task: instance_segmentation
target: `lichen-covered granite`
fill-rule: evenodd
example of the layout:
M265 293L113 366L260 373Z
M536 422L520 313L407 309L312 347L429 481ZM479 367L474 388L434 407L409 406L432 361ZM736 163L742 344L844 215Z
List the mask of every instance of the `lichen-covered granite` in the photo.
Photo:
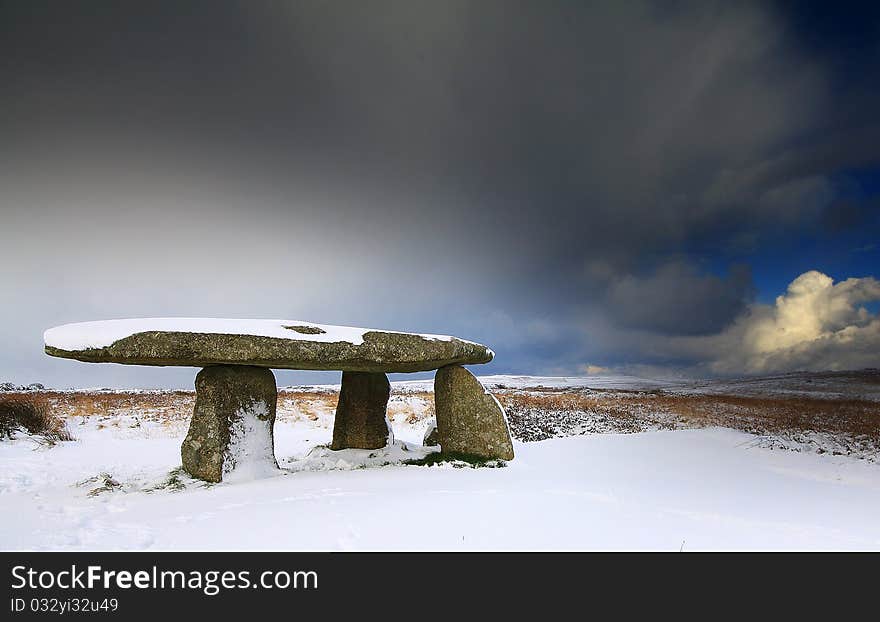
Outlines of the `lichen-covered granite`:
M46 353L52 356L90 362L162 366L178 366L243 365L282 369L331 370L390 373L427 371L453 364L477 364L490 362L495 354L484 345L444 335L429 335L316 324L294 320L226 320L207 318L150 318L70 324L47 330L44 336Z

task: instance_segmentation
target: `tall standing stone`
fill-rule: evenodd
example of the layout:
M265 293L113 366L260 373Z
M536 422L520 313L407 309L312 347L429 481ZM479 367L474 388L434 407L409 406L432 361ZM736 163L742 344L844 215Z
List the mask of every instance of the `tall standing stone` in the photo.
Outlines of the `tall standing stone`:
M390 393L390 384L385 373L361 372L343 372L339 399L336 411L331 449L336 450L348 448L374 449L384 447L388 441L388 424L386 418L386 408Z
M439 440L442 451L464 453L483 457L510 460L515 457L504 411L500 404L467 369L457 364L439 368L435 377L435 407Z
M273 446L273 427L276 415L277 392L275 378L271 370L266 368L236 365L217 365L202 369L196 377L196 401L189 431L180 449L184 470L194 477L211 482L220 482L225 475L240 469L261 470L278 469Z

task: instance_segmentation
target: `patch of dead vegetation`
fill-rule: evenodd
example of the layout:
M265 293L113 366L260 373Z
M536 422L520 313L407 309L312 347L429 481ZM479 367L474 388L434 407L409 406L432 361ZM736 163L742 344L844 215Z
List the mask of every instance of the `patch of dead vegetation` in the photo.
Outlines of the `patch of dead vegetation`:
M104 472L75 484L79 487L91 487L87 496L94 497L109 492L113 492L122 489L122 484L115 479L111 474Z
M136 415L142 420L164 423L190 417L193 409L195 396L193 392L183 391L120 392L112 391L75 391L71 392L55 391L47 391L40 394L58 415L65 418L88 417L113 417L125 415Z
M285 389L278 392L276 420L295 422L299 420L318 421L334 415L339 396L336 392L322 391L289 390Z
M672 394L661 391L647 392L612 391L554 391L500 392L496 395L506 409L514 435L522 441L540 440L552 437L597 431L624 433L656 429L694 428L716 426L731 428L759 435L802 438L806 435L827 435L855 447L880 449L880 403L861 399L830 399L800 396L786 397L761 397L728 395Z
M687 422L675 413L661 408L647 400L632 399L635 394L623 393L615 394L593 393L551 389L538 391L520 392L496 392L495 396L506 410L511 431L514 437L525 442L537 441L555 437L592 433L632 433L655 429L674 429L687 426Z
M387 413L390 420L397 422L402 421L408 425L415 425L424 420L435 417L434 397L432 392L422 391L415 391L402 394L392 393L387 406Z
M42 394L24 393L10 393L0 396L0 439L10 439L18 432L24 432L49 445L53 445L57 442L74 440L63 417L59 417L54 411L49 402Z

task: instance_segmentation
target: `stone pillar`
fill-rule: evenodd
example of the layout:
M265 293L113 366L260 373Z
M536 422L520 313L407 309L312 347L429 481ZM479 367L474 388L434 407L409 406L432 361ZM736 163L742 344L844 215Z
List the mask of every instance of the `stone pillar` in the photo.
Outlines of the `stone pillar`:
M181 454L184 470L194 477L211 482L220 482L228 473L241 472L257 475L278 469L274 453L273 428L276 415L277 388L274 375L269 368L234 365L217 365L202 369L196 377L196 402L189 430L181 449Z
M350 448L375 449L387 445L389 432L386 416L386 408L390 393L390 385L385 373L359 372L349 372L343 372L339 399L336 411L331 449L336 450Z
M435 405L439 443L443 452L458 452L482 457L509 460L513 459L514 453L504 411L500 404L469 371L458 364L439 368L435 376Z

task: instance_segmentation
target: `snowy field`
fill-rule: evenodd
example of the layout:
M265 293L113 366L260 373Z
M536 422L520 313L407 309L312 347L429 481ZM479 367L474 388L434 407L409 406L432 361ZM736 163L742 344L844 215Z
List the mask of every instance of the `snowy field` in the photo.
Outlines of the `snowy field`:
M590 434L515 444L516 458L504 468L430 467L400 464L431 451L419 445L429 418L411 414L425 407L421 386L397 386L389 408L396 441L387 450L333 452L325 447L332 435L332 410L293 413L280 399L275 450L282 470L262 479L207 485L181 474L179 448L186 429L186 418L150 419L134 410L69 419L76 440L47 447L27 437L0 443L0 548L7 550L255 550L744 550L880 550L880 463L855 457L771 449L757 435L720 427ZM510 377L495 383L512 386Z

